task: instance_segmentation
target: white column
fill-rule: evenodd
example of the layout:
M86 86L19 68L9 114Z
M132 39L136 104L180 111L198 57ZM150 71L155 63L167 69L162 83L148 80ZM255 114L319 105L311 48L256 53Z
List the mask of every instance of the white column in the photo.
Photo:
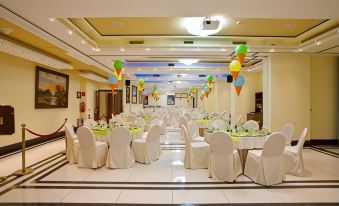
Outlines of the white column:
M263 126L266 127L271 128L271 58L270 56L263 58Z

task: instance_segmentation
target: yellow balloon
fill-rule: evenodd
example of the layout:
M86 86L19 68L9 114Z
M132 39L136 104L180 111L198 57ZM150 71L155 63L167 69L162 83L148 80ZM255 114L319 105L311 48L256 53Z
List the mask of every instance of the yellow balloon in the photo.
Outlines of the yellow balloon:
M230 71L235 72L239 72L241 68L241 65L239 61L237 60L233 60L230 64Z

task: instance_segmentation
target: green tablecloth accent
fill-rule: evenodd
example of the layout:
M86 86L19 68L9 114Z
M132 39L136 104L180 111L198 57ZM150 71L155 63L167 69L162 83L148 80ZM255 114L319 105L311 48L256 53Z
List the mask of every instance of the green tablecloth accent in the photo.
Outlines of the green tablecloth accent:
M232 140L235 142L239 142L239 137L235 136L232 136Z
M151 117L150 116L146 116L142 118L146 121L151 120Z
M100 130L95 129L91 131L94 133L92 134L97 135L107 135L108 131L108 129L104 129Z
M194 121L201 123L206 123L210 120L200 119L194 119Z
M134 129L129 129L130 133L133 134L140 132L140 129L142 128L136 128Z

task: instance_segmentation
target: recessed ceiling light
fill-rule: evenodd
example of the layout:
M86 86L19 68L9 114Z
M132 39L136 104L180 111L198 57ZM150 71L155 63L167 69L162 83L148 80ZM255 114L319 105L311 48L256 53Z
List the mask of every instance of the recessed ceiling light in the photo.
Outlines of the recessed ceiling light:
M95 50L97 52L101 51L100 50L100 48L96 47Z
M145 48L146 51L150 51L150 48L146 47L148 48Z
M301 52L304 50L302 48L297 48L299 49L296 51Z
M68 34L71 35L74 33L70 30L68 30Z
M83 44L85 44L86 43L84 39L80 42Z
M225 52L227 50L224 48L222 48L221 51Z
M122 22L113 22L112 24L113 26L120 27L124 25Z
M319 41L315 40L316 45L320 45L322 43Z
M49 18L49 21L54 22L56 20L53 18Z
M193 64L194 63L196 63L200 60L198 59L179 59L179 62L189 66Z
M269 50L271 51L269 52L274 52L276 50L273 48Z
M238 25L242 23L239 21L236 22L237 26Z
M122 47L121 46L120 51L124 52L122 51L124 51L126 50Z
M92 46L92 51L95 51L97 49L93 47Z
M141 71L140 67L139 69L138 67L138 71Z

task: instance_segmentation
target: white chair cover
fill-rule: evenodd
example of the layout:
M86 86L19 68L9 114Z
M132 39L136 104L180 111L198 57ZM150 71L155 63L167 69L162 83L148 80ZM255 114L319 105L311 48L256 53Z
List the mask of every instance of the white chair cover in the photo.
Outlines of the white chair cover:
M281 129L280 132L284 134L286 138L286 145L289 146L291 145L292 137L293 139L294 128L292 124L290 123L285 123Z
M210 148L208 143L204 142L199 142L191 143L189 135L185 125L182 125L181 129L183 130L185 142L185 153L184 162L185 168L198 169L208 168L210 156Z
M197 122L191 120L188 124L188 129L187 127L189 135L189 136L191 140L191 142L204 142L204 137L199 136L199 127Z
M256 121L252 120L250 120L246 122L243 126L244 129L257 130L258 132L259 128L259 125Z
M266 185L268 186L281 183L285 178L285 172L283 154L284 149L286 140L285 136L279 132L275 132L270 135L266 140L262 150L250 150L248 153L245 166L245 170L244 174L250 178L255 182L259 184Z
M106 163L107 154L108 150L108 146L106 142L98 142L94 140L94 137L92 131L87 127L80 127L77 132L78 136L79 144L79 160L78 167L92 168L96 168L100 167Z
M92 119L86 119L84 122L83 126L90 128L91 128L96 125L96 122Z
M132 124L135 124L137 119L137 116L133 114L130 114L127 119L127 123L128 122Z
M212 118L219 118L222 116L217 112L212 112L211 115Z
M73 127L71 123L67 122L65 125L65 133L67 144L66 153L66 157L67 161L71 164L74 164L78 162L79 154L79 143L77 139L77 135L74 132L74 131Z
M284 152L285 170L287 174L291 174L297 176L303 176L304 172L304 165L302 155L302 149L305 142L306 132L307 134L307 128L305 128L302 132L298 141L298 144L295 146L286 146Z
M181 116L179 120L179 125L180 129L182 125L183 126L184 125L187 129L188 125L188 122L186 118L187 117ZM184 134L182 128L181 130L181 139L184 139Z
M242 115L240 114L237 119L236 124L240 124L242 117Z
M232 182L236 180L237 176L239 176L242 172L240 158L237 150L233 150L233 141L231 137L228 133L222 132L214 132L210 138L209 137L209 142L211 151L210 158L210 162L208 170L209 172L209 176L218 181L223 181Z
M184 115L187 121L190 122L188 121L192 120L192 118L191 114L186 112L185 114L184 112Z
M136 121L136 125L140 127L141 127L141 132L142 130L141 134L142 136L142 133L145 131L145 127L146 123L144 119L140 117L138 117ZM141 136L141 137L137 137L139 138L143 137Z
M142 163L149 164L153 161L159 159L161 152L160 137L161 133L161 129L159 125L152 125L147 135L147 138L145 138L133 140L132 144L132 148L135 159L135 161Z
M227 130L227 124L223 119L219 118L215 118L211 121L210 126L211 128L223 130Z
M107 158L106 167L111 168L128 168L132 167L135 163L135 161L133 153L130 146L132 139L132 137L129 131L126 127L118 127L111 132L109 139L109 145L110 145Z

